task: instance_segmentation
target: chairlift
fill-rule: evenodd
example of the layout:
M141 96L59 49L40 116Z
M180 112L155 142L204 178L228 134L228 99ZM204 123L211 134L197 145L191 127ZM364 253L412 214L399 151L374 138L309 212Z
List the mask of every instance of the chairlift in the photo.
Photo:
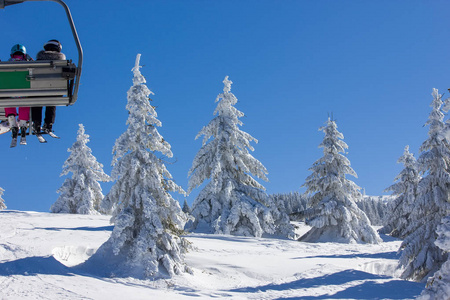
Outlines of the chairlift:
M4 107L32 107L55 106L66 106L73 105L77 99L82 66L83 54L81 46L69 8L62 0L0 0L0 10L10 5L33 1L50 1L58 3L64 7L72 32L78 51L78 65L75 65L72 60L32 61L14 61L0 62L0 119L5 119Z

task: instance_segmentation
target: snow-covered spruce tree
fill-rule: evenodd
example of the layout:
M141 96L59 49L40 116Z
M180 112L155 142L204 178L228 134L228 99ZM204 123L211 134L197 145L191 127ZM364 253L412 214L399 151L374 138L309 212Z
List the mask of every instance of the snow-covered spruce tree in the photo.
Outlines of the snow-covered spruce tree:
M224 80L224 92L218 95L216 100L218 104L214 113L215 117L198 134L196 139L203 135L203 144L193 161L189 174L189 192L209 179L209 181L194 201L191 212L195 219L192 230L200 230L214 233L261 237L264 233L293 236L293 228L290 224L287 214L280 212L274 203L265 192L265 188L251 176L266 180L267 169L248 152L255 150L249 143L257 140L239 128L242 124L239 118L244 117L243 113L234 107L238 99L230 92L232 83L227 76Z
M420 148L421 153L418 159L419 171L425 175L418 184L417 197L409 219L409 227L405 230L409 233L401 245L402 253L399 264L403 269L402 278L419 281L433 274L442 264L446 259L448 254L435 245L436 237L436 230L443 217L447 216L449 212L450 180L449 168L450 164L450 147L443 133L444 125L444 115L441 109L442 105L442 95L438 93L438 89L433 89L432 95L434 100L431 102L432 111L426 124L429 125L428 139L424 141Z
M99 182L104 182L111 181L111 177L104 173L102 164L98 162L96 158L92 155L92 151L87 145L90 136L85 133L84 125L79 124L79 128L76 141L68 150L70 153L69 157L65 162L63 166L63 170L60 176L65 176L72 172L72 177L65 179L64 183L57 191L60 195L54 204L51 206L50 211L54 213L88 214L99 214L99 205L103 198L102 189Z
M0 188L0 210L3 210L7 208L7 207L3 198L2 198L4 191L4 189L2 188Z
M392 195L396 197L395 200L390 202L388 206L388 213L383 223L384 227L380 229L380 233L390 234L391 236L403 239L408 235L407 228L409 224L410 214L414 207L417 194L417 189L421 176L419 172L417 162L413 154L409 152L409 146L405 146L404 153L398 160L398 163L402 163L404 165L404 169L399 173L395 179L396 182L384 191L392 191Z
M448 257L446 262L442 264L440 270L435 273L434 276L429 278L427 284L426 289L422 293L416 300L433 300L450 299L450 257ZM443 219L442 224L438 226L436 233L437 233L438 237L435 243L439 248L448 253L450 252L450 216L448 216Z
M307 187L306 193L310 195L308 206L310 207L303 213L308 225L312 226L311 230L301 237L299 241L312 242L369 243L377 243L381 241L375 230L371 227L370 222L364 212L358 208L355 202L362 198L359 187L352 181L346 178L347 174L356 177L355 171L351 168L349 160L342 154L348 148L347 144L343 141L344 135L337 130L336 121L328 119L325 126L321 127L319 130L324 132L325 136L318 148L323 148L324 156L315 162L309 170L313 172L306 180L303 186Z
M178 201L171 196L170 192L186 193L173 180L162 159L156 155L160 153L169 158L173 156L170 144L159 134L157 127L162 125L157 118L157 113L150 103L149 95L153 93L145 86L146 81L140 70L140 54L138 54L133 72L133 85L128 92L128 101L126 108L129 112L126 131L117 139L113 149L112 174L116 182L104 199L102 206L105 212L113 208L113 215L111 220L115 225L110 239L103 245L99 255L112 260L117 272L125 276L131 276L139 278L152 278L169 277L191 270L185 265L183 256L187 249L188 243L185 239L179 236L186 220Z

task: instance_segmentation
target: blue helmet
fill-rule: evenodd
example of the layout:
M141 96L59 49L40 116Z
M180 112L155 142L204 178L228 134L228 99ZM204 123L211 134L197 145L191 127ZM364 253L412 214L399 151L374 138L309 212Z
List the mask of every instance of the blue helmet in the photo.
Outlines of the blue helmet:
M19 44L15 44L11 49L11 55L12 55L18 52L24 54L22 55L26 55L26 49L24 45Z

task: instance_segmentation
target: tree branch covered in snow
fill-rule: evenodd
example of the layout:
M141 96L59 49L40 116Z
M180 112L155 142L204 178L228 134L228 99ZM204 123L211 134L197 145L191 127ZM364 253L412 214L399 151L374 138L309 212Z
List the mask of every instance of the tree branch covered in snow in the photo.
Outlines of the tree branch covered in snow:
M2 198L4 191L4 189L2 188L0 188L0 210L3 210L7 208L7 207L3 198Z

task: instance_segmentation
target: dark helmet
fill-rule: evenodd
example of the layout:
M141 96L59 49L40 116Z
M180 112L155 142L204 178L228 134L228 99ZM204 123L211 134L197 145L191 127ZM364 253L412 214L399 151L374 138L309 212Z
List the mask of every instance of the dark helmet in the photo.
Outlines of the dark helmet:
M61 52L62 48L62 47L61 43L57 40L52 39L54 40L49 40L48 42L44 44L44 47L45 51L52 51Z
M20 54L26 55L26 49L24 45L19 44L15 44L11 49L11 53L9 54L13 55L17 53L22 53Z

